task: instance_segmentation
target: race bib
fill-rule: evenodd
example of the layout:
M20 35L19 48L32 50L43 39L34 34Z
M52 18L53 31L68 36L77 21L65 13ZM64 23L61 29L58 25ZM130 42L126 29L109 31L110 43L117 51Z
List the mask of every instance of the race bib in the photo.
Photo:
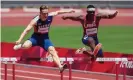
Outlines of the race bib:
M89 29L86 29L86 34L88 35L97 33L97 28L93 28Z
M46 27L40 28L39 26L38 32L41 33L47 33L48 31L48 27Z
M39 25L38 28L38 32L41 33L47 33L49 29L50 24L47 24L43 25Z

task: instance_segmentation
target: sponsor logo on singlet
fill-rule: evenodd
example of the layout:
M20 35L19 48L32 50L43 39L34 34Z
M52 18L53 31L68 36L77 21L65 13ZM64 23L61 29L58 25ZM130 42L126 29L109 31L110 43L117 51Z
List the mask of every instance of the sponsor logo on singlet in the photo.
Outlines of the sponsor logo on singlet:
M90 28L86 29L86 34L88 35L97 33L97 28Z
M49 18L46 22L46 23L39 22L37 26L38 26L38 32L41 33L47 33L49 29L51 22L51 20Z
M93 23L89 24L86 25L85 30L87 35L89 35L97 33L97 30L95 20Z
M43 25L39 25L38 28L38 32L43 33L47 33L49 28L50 24L47 24Z
M93 23L89 24L89 23L84 27L89 28L96 26L95 20Z

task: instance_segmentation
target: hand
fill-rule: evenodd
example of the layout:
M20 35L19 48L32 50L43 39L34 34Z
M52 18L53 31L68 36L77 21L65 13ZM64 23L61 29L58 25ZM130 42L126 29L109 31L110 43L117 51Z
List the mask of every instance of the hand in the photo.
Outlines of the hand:
M17 45L21 43L21 40L17 40L15 43L16 45L17 43Z
M61 19L66 20L66 17L64 16L61 17L63 18Z
M118 13L118 11L115 12Z

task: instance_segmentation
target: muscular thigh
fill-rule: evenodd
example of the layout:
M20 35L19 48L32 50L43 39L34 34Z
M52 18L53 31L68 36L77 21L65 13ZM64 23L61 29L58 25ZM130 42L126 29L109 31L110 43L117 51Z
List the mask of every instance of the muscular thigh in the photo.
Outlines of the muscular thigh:
M43 39L43 42L40 44L43 49L47 51L49 50L49 47L51 51L51 49L54 50L52 42L47 38L48 39ZM50 48L51 46L52 48Z
M25 48L30 48L32 46L32 42L30 40L26 40L23 44L22 47Z
M32 46L37 46L38 45L38 41L39 39L38 35L34 33L35 34L32 34L31 38L29 38L30 43L31 41Z
M93 37L86 36L85 35L82 39L83 44L89 46L90 44L90 43L94 42L94 41Z
M84 36L82 39L83 44L88 46L93 43L96 45L99 43L97 36Z

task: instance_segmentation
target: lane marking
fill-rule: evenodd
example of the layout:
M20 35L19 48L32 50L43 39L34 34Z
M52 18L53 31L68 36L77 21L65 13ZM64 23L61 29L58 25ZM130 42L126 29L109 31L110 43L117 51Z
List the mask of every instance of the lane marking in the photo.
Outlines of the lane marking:
M14 70L17 72L27 73L34 74L44 75L45 77L45 75L50 76L60 77L62 75L54 74L44 73L38 72L40 73L36 72L25 71L19 70ZM98 79L88 78L78 77L72 76L73 80L74 79L87 80L100 80ZM63 75L63 77L68 78L69 78L69 76ZM7 69L8 71L12 71L12 69ZM4 68L1 68L1 70L4 70Z
M14 75L17 77L25 78L38 80L52 80L50 79L46 79L33 77L24 76L18 75ZM7 74L7 76L12 76L12 74ZM5 75L3 73L0 75Z

